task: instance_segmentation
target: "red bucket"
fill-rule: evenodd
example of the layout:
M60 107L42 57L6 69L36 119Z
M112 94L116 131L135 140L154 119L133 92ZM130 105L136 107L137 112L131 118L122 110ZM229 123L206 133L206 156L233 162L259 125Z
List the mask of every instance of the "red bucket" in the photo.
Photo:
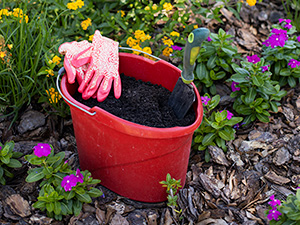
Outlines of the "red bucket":
M159 202L167 200L166 190L159 182L165 180L168 172L176 180L181 179L182 187L185 183L193 133L200 125L203 115L203 109L199 94L196 87L194 86L196 96L196 100L193 105L196 115L196 120L192 125L184 127L160 128L148 127L124 120L109 113L98 107L89 108L75 100L72 96L78 88L77 84L68 84L66 74L61 79L61 94L70 107L80 164L82 170L89 170L92 174L94 178L100 179L102 185L122 196L138 201L149 202ZM153 61L144 57L128 53L119 53L119 72L143 81L150 81L151 83L161 85L171 91L172 91L177 81L181 74L181 70L169 63L163 60Z

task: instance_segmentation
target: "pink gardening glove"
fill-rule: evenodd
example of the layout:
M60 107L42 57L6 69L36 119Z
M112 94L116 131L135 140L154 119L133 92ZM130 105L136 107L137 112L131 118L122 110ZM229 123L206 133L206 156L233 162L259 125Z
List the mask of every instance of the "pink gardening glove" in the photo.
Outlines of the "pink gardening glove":
M84 79L84 75L88 68L88 64L86 64L90 61L91 55L91 50L92 44L85 40L86 41L77 42L75 41L71 42L67 42L60 45L59 49L58 49L60 54L65 55L64 60L64 67L67 73L68 81L71 84L75 82L75 78L77 77L77 80L80 85L83 79ZM84 50L86 51L80 57L81 63L84 64L80 67L76 68L71 63L74 57L79 53L83 51Z
M87 99L97 93L97 99L99 102L104 101L109 94L113 80L114 82L114 94L117 99L121 96L121 82L118 69L119 69L118 43L108 38L101 36L100 32L97 29L93 38L91 60L88 62L90 63L88 69L85 74L84 79L77 90L82 94L82 98ZM85 54L87 50L85 50L73 58L72 63L75 67L79 67L83 65L87 61L79 59Z

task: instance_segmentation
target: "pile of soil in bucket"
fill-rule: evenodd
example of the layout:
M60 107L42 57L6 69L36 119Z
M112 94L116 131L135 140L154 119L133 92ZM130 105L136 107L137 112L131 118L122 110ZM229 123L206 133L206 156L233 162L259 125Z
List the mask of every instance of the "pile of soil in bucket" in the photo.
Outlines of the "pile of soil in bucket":
M98 102L96 98L91 98L87 100L82 99L81 93L76 92L73 96L77 101L91 108L97 106L116 116L131 122L151 127L164 128L180 126L188 126L195 122L195 113L192 107L191 108L183 119L178 119L175 115L172 109L168 104L168 100L171 94L171 92L162 86L153 84L149 82L144 82L128 76L121 74L122 90L121 98L115 99L113 91L113 86L108 97L102 102Z

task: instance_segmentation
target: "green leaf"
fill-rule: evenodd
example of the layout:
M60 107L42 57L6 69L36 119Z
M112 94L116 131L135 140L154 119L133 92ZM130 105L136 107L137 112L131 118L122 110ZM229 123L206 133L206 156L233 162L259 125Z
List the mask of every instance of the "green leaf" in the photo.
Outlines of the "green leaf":
M287 80L290 87L295 87L296 85L296 79L293 77L288 77L288 80Z
M254 100L256 96L257 93L255 88L251 87L248 91L245 96L245 102L248 106L249 105L253 102L254 102Z
M72 190L71 191L67 191L63 192L64 197L66 200L70 200L71 199L75 196L75 192Z
M18 160L14 159L11 158L9 163L7 165L8 167L13 168L18 168L22 167L22 165Z
M240 67L234 69L236 73L237 73L244 76L245 78L245 76L249 76L250 75L249 71L243 68L238 68Z
M208 77L209 73L204 63L199 63L196 68L196 75L199 80L202 80L206 78L204 77Z
M47 204L43 201L39 201L35 202L32 206L35 208L44 208L46 205Z
M211 158L210 154L208 150L208 148L205 152L205 162L209 162Z
M202 135L198 135L196 136L195 136L193 140L194 140L195 143L201 143L203 139L203 136Z
M78 216L82 208L82 202L78 201L80 200L75 200L77 201L73 202L73 206L72 204L74 215L77 216Z
M209 59L207 63L207 67L209 70L213 69L216 65L217 55L212 55Z
M215 47L213 46L204 46L203 49L204 47L206 51L201 54L201 58L204 59L202 58L207 58L215 54L216 52Z
M256 114L257 119L261 120L260 121L265 123L269 123L269 117L265 115L261 114Z
M0 165L0 178L2 178L4 173L4 171L2 167Z
M103 195L103 192L100 190L96 188L93 188L93 187L87 192L90 196L91 197L99 197Z
M202 145L206 146L210 145L213 141L215 139L216 135L215 133L209 133L205 135L202 141Z
M90 196L86 193L82 194L76 194L76 196L79 201L88 203L92 202L92 200Z
M236 54L237 51L236 50L234 47L229 45L230 46L225 46L221 48L225 53L231 56L235 54Z
M277 102L272 102L274 101L270 102L271 110L276 113L278 112L278 107L276 103Z
M225 125L232 126L233 126L242 121L243 119L243 117L233 117L228 121L226 121Z
M236 82L238 83L249 82L244 78L247 76L239 74L235 74L231 76L231 79Z
M39 180L43 178L44 178L43 168L35 168L31 170L30 170L28 175L25 180L25 181L29 183L38 181Z
M48 212L53 212L54 210L54 203L52 202L48 203L46 203L46 208Z
M290 69L284 68L280 70L280 75L283 76L290 76L291 74L291 73Z
M264 81L261 77L255 76L253 76L252 81L253 79L253 84L257 86L258 87L263 86L264 85Z
M61 214L61 210L62 206L60 202L56 201L54 203L54 213L58 215Z
M232 128L227 126L225 127L224 128L224 129L218 131L218 135L223 139L226 141L229 141L234 139L235 130Z

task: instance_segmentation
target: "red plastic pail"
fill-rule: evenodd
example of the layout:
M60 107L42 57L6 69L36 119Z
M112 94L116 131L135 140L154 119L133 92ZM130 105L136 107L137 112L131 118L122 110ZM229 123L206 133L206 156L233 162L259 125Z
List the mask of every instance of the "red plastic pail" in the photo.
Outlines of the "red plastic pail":
M94 178L100 179L102 185L122 196L138 201L149 202L161 202L167 199L166 189L159 182L165 180L168 172L176 180L181 179L182 187L185 182L193 134L200 124L203 116L203 108L197 88L195 88L196 100L193 106L196 114L196 120L192 125L184 127L162 128L157 128L149 127L133 123L117 117L98 107L90 108L76 101L72 96L78 87L77 84L68 84L66 74L61 79L61 93L67 103L70 107L80 164L82 170L89 170L92 174ZM149 81L154 84L159 84L172 91L177 81L181 74L181 70L169 63L163 60L153 61L144 57L128 53L119 53L119 72L145 81Z

